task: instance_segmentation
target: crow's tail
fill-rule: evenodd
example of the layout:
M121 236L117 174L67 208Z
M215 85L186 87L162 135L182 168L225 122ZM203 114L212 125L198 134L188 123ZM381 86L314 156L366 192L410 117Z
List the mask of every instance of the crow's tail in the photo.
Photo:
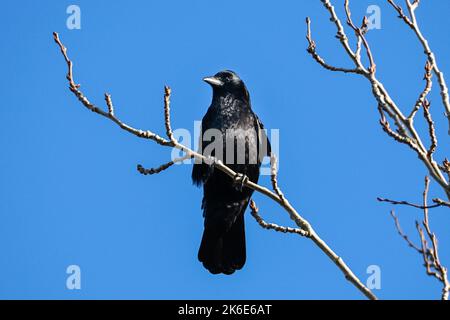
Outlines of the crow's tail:
M244 266L246 259L245 226L244 225L244 214L249 200L245 200L232 209L228 208L221 210L228 211L223 213L217 212L213 215L216 219L207 219L209 212L206 213L205 227L198 255L198 259L203 263L204 267L214 274L224 273L223 274L229 275L240 269ZM230 224L226 222L231 217L235 217L234 222ZM225 220L216 218L224 218ZM230 212L232 210L235 212Z

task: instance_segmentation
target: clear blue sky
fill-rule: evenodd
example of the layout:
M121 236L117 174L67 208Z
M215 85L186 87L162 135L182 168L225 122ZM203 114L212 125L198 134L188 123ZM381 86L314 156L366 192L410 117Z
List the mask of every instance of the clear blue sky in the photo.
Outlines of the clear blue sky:
M163 133L162 96L164 83L173 87L173 127L192 129L195 121L201 119L211 100L211 90L201 79L222 69L235 69L247 83L255 110L268 128L280 128L280 182L286 195L322 236L365 282L368 265L380 265L383 289L374 291L381 298L440 298L440 284L426 276L419 257L396 234L389 212L391 206L375 202L377 195L420 202L425 170L410 150L391 141L379 128L376 106L367 83L363 78L326 72L307 56L304 18L310 15L319 52L329 61L344 66L351 65L334 36L335 30L319 1L194 1L77 1L82 13L81 31L66 29L68 1L18 1L1 4L0 99L0 298L144 298L307 299L318 298L359 299L363 296L349 284L331 261L307 239L262 230L248 214L246 221L248 256L246 268L230 277L209 275L196 259L202 230L201 191L190 184L191 165L178 166L158 176L143 177L136 172L136 163L154 167L169 159L171 151L131 136L106 120L84 110L69 91L65 80L66 66L52 38L52 31L58 31L75 64L75 77L91 100L103 106L103 92L112 93L118 115L130 124ZM425 58L417 40L384 1L356 1L351 5L358 22L369 4L380 3L383 27L368 34L378 64L378 74L399 104L409 111L423 85L422 77ZM444 71L450 75L450 54L448 16L450 1L424 1L417 15ZM442 261L450 266L450 217L447 209L432 210L432 226L440 238ZM291 225L286 213L260 195L254 195L262 214L267 220ZM450 154L438 92L431 96L439 133L441 156ZM82 290L66 290L66 267L73 264L82 267ZM405 230L417 241L413 222L422 215L413 209L396 208ZM432 185L432 196L442 196L437 187ZM342 15L342 0L334 1ZM260 182L269 186L267 177Z

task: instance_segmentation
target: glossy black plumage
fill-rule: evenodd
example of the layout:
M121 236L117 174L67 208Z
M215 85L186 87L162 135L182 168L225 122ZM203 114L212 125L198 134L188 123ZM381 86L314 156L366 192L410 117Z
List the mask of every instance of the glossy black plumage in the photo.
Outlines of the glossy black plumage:
M202 205L204 220L204 231L198 255L199 260L203 263L204 267L214 274L231 274L243 267L246 260L244 214L253 191L245 187L241 188L235 184L232 178L206 164L195 164L192 173L193 182L198 185L203 184L203 198ZM242 80L233 71L221 71L216 76L203 79L213 87L213 96L212 103L202 121L202 149L205 154L211 141L205 141L204 135L207 130L214 129L222 133L223 149L222 157L213 151L210 155L220 159L236 172L244 174L252 181L256 183L259 177L259 170L263 155L270 155L270 145L261 123L255 113L252 111L249 94ZM234 141L234 147L226 149L231 141ZM239 148L240 143L245 146L245 151Z

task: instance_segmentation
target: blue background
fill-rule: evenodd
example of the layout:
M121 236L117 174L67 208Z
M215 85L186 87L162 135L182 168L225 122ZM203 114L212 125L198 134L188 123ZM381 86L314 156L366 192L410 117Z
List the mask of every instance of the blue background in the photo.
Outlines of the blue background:
M170 150L130 135L104 119L85 110L67 88L65 63L51 36L57 30L75 64L75 79L89 98L103 108L103 92L111 92L119 118L134 126L164 133L162 106L163 84L172 86L173 127L192 130L194 121L201 119L211 100L211 89L200 79L225 68L237 71L249 87L254 108L267 127L280 129L280 183L288 198L365 283L368 265L380 265L382 289L374 292L382 299L439 299L441 284L424 274L421 257L406 245L396 233L389 212L392 206L376 202L377 195L420 202L426 171L411 150L392 141L382 132L368 82L360 76L331 73L322 69L306 54L305 16L311 16L314 36L320 53L331 63L346 66L352 65L335 38L335 29L320 1L150 1L77 1L82 13L82 30L67 30L66 25L68 1L21 1L2 2L1 18L0 83L0 298L135 298L142 299L199 298L312 299L317 298L360 299L364 296L348 283L331 261L307 239L263 230L248 214L246 222L248 255L246 267L232 276L213 276L206 272L196 258L202 232L201 193L190 181L191 165L182 165L155 176L143 177L136 170L136 163L154 167L170 159ZM424 84L422 79L425 57L419 42L384 1L352 1L353 15L358 23L370 4L380 4L383 27L368 34L378 67L378 75L403 110L410 110ZM444 72L450 73L448 32L450 2L433 0L422 3L417 15ZM431 212L432 226L440 240L442 261L450 265L449 210L438 209ZM437 90L430 97L440 139L440 160L450 152L440 97ZM269 221L292 225L284 211L260 195L254 195L263 216ZM414 221L421 218L421 211L396 207L405 231L417 242ZM82 290L66 290L66 267L74 263L82 267ZM431 196L443 196L438 187L432 184ZM343 0L333 1L342 17ZM422 119L417 124L426 137ZM269 186L269 178L263 177L261 183Z

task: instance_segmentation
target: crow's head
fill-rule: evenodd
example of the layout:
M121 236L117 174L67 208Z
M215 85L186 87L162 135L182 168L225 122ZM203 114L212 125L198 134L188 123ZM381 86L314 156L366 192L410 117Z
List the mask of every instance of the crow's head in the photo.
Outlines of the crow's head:
M239 95L243 95L246 99L250 99L249 98L248 92L244 83L235 72L229 70L225 70L220 72L213 76L204 78L203 80L212 86L214 93L233 93Z

